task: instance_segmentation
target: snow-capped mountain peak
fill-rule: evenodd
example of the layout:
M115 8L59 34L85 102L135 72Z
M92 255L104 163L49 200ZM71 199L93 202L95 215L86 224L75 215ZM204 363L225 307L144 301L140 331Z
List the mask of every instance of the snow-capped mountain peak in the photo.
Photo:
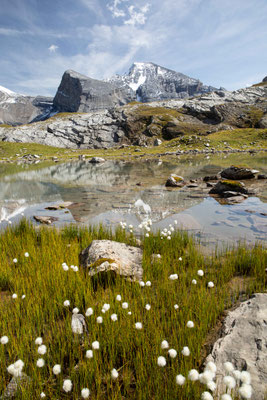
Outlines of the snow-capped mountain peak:
M10 96L16 96L18 95L14 92L0 85L0 92L2 92Z

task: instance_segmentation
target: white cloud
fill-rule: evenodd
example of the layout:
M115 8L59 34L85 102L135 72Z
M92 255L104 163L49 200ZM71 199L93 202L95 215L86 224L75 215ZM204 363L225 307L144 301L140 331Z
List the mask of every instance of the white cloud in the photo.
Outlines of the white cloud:
M114 0L113 3L109 3L107 6L107 8L111 11L112 15L113 18L124 17L126 16L126 14L124 10L118 7L122 2L129 1L127 0Z
M52 44L48 49L51 53L55 53L58 48L60 48L56 45Z
M140 25L144 25L146 21L147 18L146 15L149 9L150 5L148 3L142 7L137 11L136 12L136 8L132 5L128 7L128 10L130 17L128 20L124 21L124 24L129 25L136 25L136 24Z

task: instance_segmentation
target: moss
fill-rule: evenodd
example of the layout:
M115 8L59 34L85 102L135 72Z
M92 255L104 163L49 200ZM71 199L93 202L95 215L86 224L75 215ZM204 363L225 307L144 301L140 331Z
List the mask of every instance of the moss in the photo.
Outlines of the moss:
M254 128L257 126L264 114L264 112L256 107L252 106L253 107L250 107L248 112L247 115L248 121L247 123L249 127Z
M239 188L243 187L241 183L241 182L230 180L225 180L221 181L221 183L231 187L239 187Z
M261 83L254 84L251 86L256 87L267 86L267 82L259 82Z
M97 260L93 263L88 266L91 268L96 268L98 267L105 262L107 262L111 264L111 263L115 263L117 262L113 259L107 258L101 258Z
M12 125L4 124L0 124L0 128L12 128L13 126Z

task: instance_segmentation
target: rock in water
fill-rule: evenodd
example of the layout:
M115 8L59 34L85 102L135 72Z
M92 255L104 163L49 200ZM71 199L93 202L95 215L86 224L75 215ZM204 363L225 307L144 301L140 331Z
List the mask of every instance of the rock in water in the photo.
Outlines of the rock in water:
M141 280L143 272L142 265L142 250L136 247L130 246L119 242L107 240L93 240L89 247L85 249L80 253L79 258L80 265L85 268L89 268L89 275L92 276L100 272L104 272L113 271L118 274L136 280Z
M235 368L241 370L246 370L251 374L253 391L252 399L257 400L264 400L267 389L267 323L266 319L267 313L267 293L256 294L250 299L242 304L233 311L229 312L224 322L223 335L214 345L213 349L206 361L214 361L217 367L218 377L218 388L219 394L223 394L222 374L225 373L223 366L224 362L231 361Z
M185 184L184 178L175 174L171 174L169 178L167 180L165 184L166 187L183 187Z
M61 112L89 112L104 109L111 108L117 105L123 105L131 101L131 99L125 90L117 88L114 84L93 79L72 70L67 70L64 74L61 82L53 102L54 109L55 109Z
M224 169L221 173L221 177L228 179L238 180L247 179L251 179L255 178L255 173L259 172L258 171L247 168L236 166L231 166L231 167Z
M243 183L241 182L229 180L220 180L220 181L216 183L216 185L208 192L211 194L218 194L223 196L225 192L242 193L246 194L249 192L248 191Z

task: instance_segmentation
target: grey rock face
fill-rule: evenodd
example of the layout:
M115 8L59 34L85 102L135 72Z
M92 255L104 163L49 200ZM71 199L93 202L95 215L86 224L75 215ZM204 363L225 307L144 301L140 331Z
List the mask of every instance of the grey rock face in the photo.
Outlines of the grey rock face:
M267 76L263 78L262 82L267 82Z
M208 356L207 361L214 361L217 367L218 377L217 381L219 394L225 393L222 381L222 374L224 374L223 364L228 361L232 362L235 368L241 370L246 370L251 374L253 393L252 398L255 400L264 400L267 389L267 323L266 319L267 311L267 294L255 294L251 299L243 303L237 308L229 313L225 320L223 330L223 336L216 342L210 355Z
M115 86L114 84L89 78L89 77L68 69L64 74L61 82L53 102L54 109L61 112L89 112L113 107L117 105L123 105L127 103L132 99L126 91Z
M143 272L142 265L142 250L136 247L126 245L126 244L108 240L93 240L89 247L88 247L80 253L79 258L80 265L85 268L90 267L88 274L92 276L100 272L114 271L118 274L136 280L141 280Z
M216 90L214 87L204 85L198 80L185 75L160 66L153 63L134 63L131 67L128 74L120 76L118 74L107 81L114 83L119 87L127 88L135 94L137 100L143 102L149 102L155 100L160 100L178 98L186 98Z
M25 96L12 92L0 86L0 124L17 125L26 124L36 119L42 119L45 115L49 115L52 107L52 103L53 99L48 97L43 97L39 96L35 97Z

